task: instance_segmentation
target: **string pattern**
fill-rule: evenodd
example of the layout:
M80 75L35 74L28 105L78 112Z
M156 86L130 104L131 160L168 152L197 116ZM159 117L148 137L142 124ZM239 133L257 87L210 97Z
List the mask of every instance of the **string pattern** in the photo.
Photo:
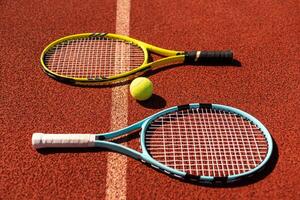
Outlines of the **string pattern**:
M206 108L192 109L179 111L162 116L153 121L149 126L146 132L145 139L147 151L156 160L172 168L194 175L203 176L224 177L249 171L261 163L265 158L268 151L268 143L261 130L254 124L238 115L224 111Z
M48 69L54 73L72 78L86 78L90 79L103 78L107 78L115 75L120 74L140 66L144 61L144 53L141 48L131 43L126 41L100 37L91 37L87 38L83 38L65 41L54 46L44 55L44 62Z

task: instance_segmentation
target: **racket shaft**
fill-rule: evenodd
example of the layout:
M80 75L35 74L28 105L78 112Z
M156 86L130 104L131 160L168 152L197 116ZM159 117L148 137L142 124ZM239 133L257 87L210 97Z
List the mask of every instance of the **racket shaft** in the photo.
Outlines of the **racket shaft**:
M32 145L35 149L46 148L70 148L89 147L94 147L95 145L95 135L93 134L50 134L38 133L34 133L32 137Z

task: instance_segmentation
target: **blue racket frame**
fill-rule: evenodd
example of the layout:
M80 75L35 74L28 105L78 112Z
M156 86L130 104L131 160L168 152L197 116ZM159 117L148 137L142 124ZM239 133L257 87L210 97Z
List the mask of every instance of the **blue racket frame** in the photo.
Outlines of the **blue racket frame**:
M265 126L261 122L251 115L239 109L228 106L217 104L209 104L193 103L189 104L180 106L175 106L161 111L153 115L127 127L119 130L103 134L97 134L96 139L95 146L112 150L149 164L153 167L162 171L168 174L181 178L185 179L189 179L200 182L213 183L220 182L224 183L225 182L229 183L251 175L254 173L259 172L266 164L270 160L273 150L273 141L271 136L269 132ZM202 107L208 107L216 110L220 110L229 112L240 116L256 125L262 132L268 144L268 150L267 154L265 158L259 165L252 169L246 172L239 174L226 177L200 176L195 176L169 167L157 161L152 158L147 150L145 143L145 136L147 128L152 122L159 117L179 110L188 108L193 109L200 108ZM140 141L142 152L140 152L119 144L111 142L104 140L112 139L129 133L137 129L141 129L140 134Z

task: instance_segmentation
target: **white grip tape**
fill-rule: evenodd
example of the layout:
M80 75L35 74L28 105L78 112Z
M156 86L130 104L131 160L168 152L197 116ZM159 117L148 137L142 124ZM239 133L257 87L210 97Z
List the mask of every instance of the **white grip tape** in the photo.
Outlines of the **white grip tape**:
M95 145L95 135L93 134L50 134L38 133L34 133L32 136L32 144L33 148L37 149L42 148L67 148L90 147L94 147Z

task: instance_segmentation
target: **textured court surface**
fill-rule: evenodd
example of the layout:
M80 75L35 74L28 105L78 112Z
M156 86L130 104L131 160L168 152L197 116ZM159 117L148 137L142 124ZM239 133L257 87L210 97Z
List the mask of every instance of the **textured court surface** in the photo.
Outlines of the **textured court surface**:
M1 30L0 86L1 94L0 103L1 121L0 199L221 199L299 199L299 97L299 27L299 6L297 1L235 1L168 1L142 1L138 0L124 1L69 1L5 1L0 3L1 16L0 20ZM278 158L275 167L264 177L257 182L236 187L216 188L181 182L158 172L132 159L99 150L51 151L39 153L31 148L31 136L33 132L73 133L78 132L85 133L104 132L135 122L164 108L193 102L207 102L225 104L245 110L259 119L269 130L277 144ZM46 76L40 68L39 57L44 47L50 42L62 36L85 32L127 32L133 37L165 48L181 50L207 49L232 49L241 66L182 66L158 70L147 74L154 84L154 95L150 102L138 103L128 96L128 84L115 88L88 88L76 87L60 83ZM127 142L128 146L138 149L138 141L133 139Z

